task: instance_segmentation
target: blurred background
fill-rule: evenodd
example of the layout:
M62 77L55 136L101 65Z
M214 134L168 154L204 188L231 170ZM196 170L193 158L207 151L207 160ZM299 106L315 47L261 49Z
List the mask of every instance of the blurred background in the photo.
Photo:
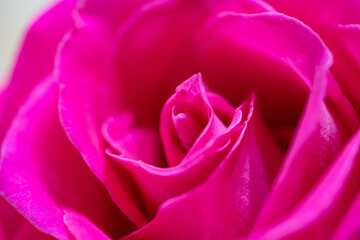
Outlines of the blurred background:
M0 0L0 86L4 84L10 74L11 69L18 51L19 46L22 42L22 39L26 30L28 26L42 9L50 4L51 0Z

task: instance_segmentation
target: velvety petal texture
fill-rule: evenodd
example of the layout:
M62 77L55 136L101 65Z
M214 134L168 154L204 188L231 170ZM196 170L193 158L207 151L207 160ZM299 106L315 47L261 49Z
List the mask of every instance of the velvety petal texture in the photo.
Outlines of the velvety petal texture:
M110 238L106 235L96 226L83 215L73 211L69 210L65 211L64 212L64 222L67 227L74 237L76 239L102 240L109 240Z
M66 0L57 3L50 7L36 20L28 26L28 30L24 38L21 49L19 50L18 57L15 61L15 64L9 77L9 81L0 94L0 143L2 143L5 136L17 111L34 87L44 79L53 69L54 60L57 47L63 36L71 25L72 21L71 14L76 1ZM43 239L51 238L49 235L43 234L35 229L26 219L15 211L9 204L4 202L0 207L1 215L0 228L3 228L1 239L22 239L26 238ZM4 155L2 151L1 158Z
M339 83L343 90L347 95L353 104L359 116L360 98L358 93L360 89L360 58L359 60L360 52L359 46L360 36L360 21L356 24L349 24L345 25L341 24L336 24L329 30L324 38L326 42L331 49L334 54L334 65L332 69L334 76L338 79Z
M297 208L290 212L287 216L268 228L261 234L256 234L250 239L279 239L287 237L294 239L302 239L306 238L321 239L330 239L340 221L359 191L360 184L359 177L360 167L359 163L360 135L360 131L358 131L349 141L320 180L304 200L298 204ZM350 224L349 229L348 236L357 233L351 232L352 228Z
M0 192L13 206L40 230L59 239L71 239L63 220L63 207L73 208L94 221L101 230L113 237L120 236L131 229L131 225L123 218L121 213L114 205L101 184L89 170L76 150L66 137L59 123L56 104L58 93L57 85L50 76L35 89L12 123L3 145L0 178ZM117 224L125 224L119 228Z
M63 0L55 4L29 28L8 85L0 94L0 239L121 239L198 240L247 239L354 239L359 238L360 182L360 120L360 3L355 0L308 1L254 0Z
M60 89L59 106L62 123L68 136L83 156L90 168L96 175L99 179L103 181L104 163L104 158L103 145L101 137L101 112L98 108L99 100L102 91L101 78L104 68L106 55L117 25L125 19L142 1L94 1L86 1L86 5L79 5L77 11L74 12L74 28L65 38L58 56L56 70L59 79Z
M0 239L12 239L16 240L27 239L52 240L56 239L49 235L41 232L36 229L29 221L18 213L10 204L6 202L6 200L1 197L0 200L0 207L1 211L0 218Z
M358 92L360 91L360 65L359 58L358 43L360 31L359 25L360 23L360 6L359 1L355 0L313 1L296 1L274 0L267 1L277 10L302 21L318 32L335 56L332 71L336 77L342 89L353 104L359 116L360 100ZM357 43L353 42L357 38Z
M62 214L60 209L56 208L54 201L44 189L44 182L37 180L36 175L41 172L41 168L35 162L42 160L35 157L38 154L44 155L43 148L40 151L32 146L31 143L35 143L42 148L41 140L38 142L36 138L40 136L36 130L40 128L44 121L29 121L30 117L44 116L36 111L54 111L51 107L56 99L56 88L51 93L51 87L55 88L52 83L52 79L49 79L38 87L28 101L28 106L24 106L22 110L14 121L5 139L3 147L3 155L1 163L1 183L0 188L2 195L6 197L11 204L19 207L19 211L27 217L32 219L32 223L39 222L38 228L61 239L69 239L66 229L62 221ZM42 95L52 95L52 102L45 98L41 101ZM27 126L34 132L23 131ZM29 127L29 124L37 125L37 128ZM35 108L38 101L41 107ZM45 173L53 174L45 169ZM18 139L24 139L20 143ZM45 130L44 134L49 134ZM17 168L23 168L22 171ZM31 185L30 181L34 181ZM30 146L25 144L30 143Z
M194 40L192 54L196 67L200 69L210 87L216 89L234 105L240 104L243 99L253 90L257 94L259 105L269 125L274 128L294 127L299 119L309 91L313 84L313 80L316 73L316 65L323 64L330 55L319 40L309 28L297 21L281 14L275 13L249 14L241 14L230 12L226 12L217 15L207 21ZM301 45L293 44L298 41L302 41ZM233 68L237 64L242 67Z
M348 209L344 218L339 225L338 229L337 229L335 234L334 239L354 239L359 238L360 234L359 228L360 229L359 223L360 223L359 219L360 203L360 194L358 193L356 198L352 203L349 209Z

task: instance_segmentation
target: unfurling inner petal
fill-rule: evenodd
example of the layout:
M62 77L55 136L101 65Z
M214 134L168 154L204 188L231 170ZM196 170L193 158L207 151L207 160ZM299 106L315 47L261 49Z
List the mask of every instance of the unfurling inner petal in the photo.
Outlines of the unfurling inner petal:
M185 156L196 152L214 139L215 137L224 132L229 121L233 117L234 109L227 101L220 96L211 93L203 83L200 74L196 74L176 88L176 92L165 104L161 113L160 130L162 140L167 160L169 166L175 166L181 163ZM218 102L214 110L209 100L212 99L212 102ZM217 110L224 105L224 111ZM221 114L220 118L216 115L217 111ZM224 124L222 119L226 120Z
M193 76L179 86L173 96L165 103L161 117L160 130L166 159L167 167L162 167L146 160L146 156L153 156L156 161L155 155L147 154L148 146L154 146L150 138L144 138L147 132L143 126L137 125L123 114L121 118L112 118L103 125L103 136L110 146L106 151L109 165L107 175L107 183L114 199L118 206L142 231L161 215L161 211L171 202L176 202L184 196L189 196L203 188L206 193L201 201L205 203L210 194L218 195L217 186L208 183L209 179L214 178L214 172L221 171L220 175L226 178L221 182L227 182L229 186L227 197L233 194L241 195L234 208L229 207L225 211L215 212L207 209L214 203L204 204L200 207L192 205L193 198L181 203L182 208L199 208L197 213L200 218L211 218L210 215L222 215L226 218L233 218L235 222L241 221L242 230L236 229L231 226L220 226L216 228L226 231L234 231L234 236L248 232L256 217L275 175L282 157L281 152L262 120L259 112L254 110L255 95L236 109L221 96L210 92L205 86L199 74ZM134 131L142 130L142 134L138 140L133 137L130 142L128 136L135 136ZM219 205L228 205L227 200L216 196ZM201 236L208 233L201 231L194 234ZM146 236L139 239L153 239L155 236ZM237 218L244 218L245 223ZM223 167L226 161L228 167ZM169 235L167 239L174 239ZM198 199L197 194L193 199ZM235 166L237 161L239 165Z
M185 103L174 106L173 109L172 119L174 127L180 142L183 147L187 150L189 150L201 133L205 127L207 122L206 121L205 125L197 115L201 115L201 113L195 108L189 104Z

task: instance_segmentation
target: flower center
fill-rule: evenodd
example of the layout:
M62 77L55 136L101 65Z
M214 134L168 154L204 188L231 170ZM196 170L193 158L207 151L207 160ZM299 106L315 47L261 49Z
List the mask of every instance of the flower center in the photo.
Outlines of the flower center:
M208 122L208 116L205 111L200 108L196 107L193 102L182 101L176 104L172 109L172 121L179 140L181 145L187 150L189 150L199 136L206 126ZM194 100L196 101L196 96Z

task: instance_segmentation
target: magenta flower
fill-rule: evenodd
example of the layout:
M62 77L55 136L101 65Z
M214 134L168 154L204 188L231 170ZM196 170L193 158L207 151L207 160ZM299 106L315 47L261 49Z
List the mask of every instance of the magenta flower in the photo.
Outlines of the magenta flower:
M0 239L221 239L355 239L360 237L360 132L359 128L360 102L360 3L354 0L330 1L241 0L237 1L191 0L132 1L128 0L63 0L50 9L33 24L25 39L9 84L0 95L0 133L1 151L0 174Z

